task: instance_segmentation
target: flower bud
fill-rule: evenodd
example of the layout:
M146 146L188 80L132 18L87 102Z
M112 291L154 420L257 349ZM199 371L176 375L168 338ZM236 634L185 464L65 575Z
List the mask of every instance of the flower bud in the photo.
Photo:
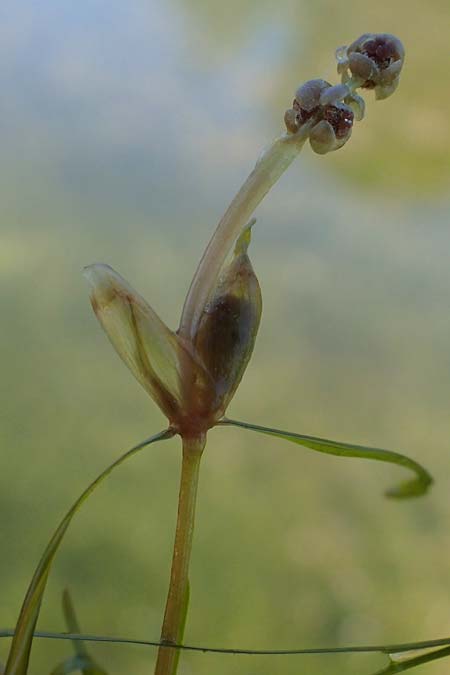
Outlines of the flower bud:
M317 154L324 154L338 149L344 145L350 137L354 118L354 114L350 107L341 103L336 103L338 104L326 106L323 111L323 118L311 131L309 137L311 147Z
M324 80L317 79L306 82L297 89L292 107L285 115L285 123L289 132L294 133L308 120L311 128L309 138L312 149L320 155L341 148L350 137L355 115L355 109L357 119L363 116L363 103L361 97L354 95L345 83L333 86Z
M212 399L209 406L211 416L216 420L222 417L229 402L233 396L245 370L252 353L260 321L262 306L260 286L247 254L248 246L250 242L250 227L247 227L237 241L233 259L224 272L210 300L203 311L193 343L195 351L213 381Z
M284 119L286 126L289 132L294 133L306 122L316 116L320 111L320 101L322 92L331 87L331 84L321 79L316 79L307 81L297 89L293 103L291 108L286 111Z
M299 87L296 91L294 105L297 104L299 110L303 110L310 115L320 105L322 96L325 91L332 87L332 85L323 79L316 79L314 80L309 80Z
M377 99L384 99L391 95L398 86L400 72L403 66L405 54L403 46L399 39L389 34L364 34L347 47L340 48L336 54L338 61L338 70L342 75L343 82L348 81L349 77L348 71L350 71L352 79L361 87L374 90Z

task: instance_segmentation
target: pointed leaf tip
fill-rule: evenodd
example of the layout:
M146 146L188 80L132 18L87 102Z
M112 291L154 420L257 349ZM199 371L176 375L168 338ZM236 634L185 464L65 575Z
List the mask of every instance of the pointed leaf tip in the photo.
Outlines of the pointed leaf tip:
M283 439L322 453L340 456L367 459L389 463L404 467L414 472L416 477L412 480L404 482L386 492L386 496L393 498L408 498L421 496L427 492L433 481L429 473L419 464L413 460L399 453L378 448L362 446L294 433L224 418L218 424L235 426Z
M107 675L106 671L98 665L89 653L83 640L73 640L72 642L75 653L73 657L68 658L53 671L52 675L64 674L79 671L84 675ZM68 589L64 589L62 599L63 611L68 632L74 634L80 633L80 628L71 596Z
M253 227L256 222L256 218L252 218L242 231L236 242L234 250L234 256L242 255L247 253L248 248L251 242L252 232Z

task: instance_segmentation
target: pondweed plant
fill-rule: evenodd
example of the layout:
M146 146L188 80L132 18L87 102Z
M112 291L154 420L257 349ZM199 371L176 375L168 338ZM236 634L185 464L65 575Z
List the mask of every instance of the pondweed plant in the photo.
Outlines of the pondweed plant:
M88 675L105 673L89 655L81 639L150 644L158 646L154 675L176 675L181 649L209 649L181 645L189 600L189 567L193 538L196 500L201 460L210 428L234 426L286 440L316 451L340 456L365 458L399 465L414 471L415 477L391 489L386 494L394 499L423 495L432 483L431 475L415 461L399 453L293 433L227 418L226 412L251 357L260 321L262 308L261 290L248 255L255 208L299 153L308 139L314 152L322 154L337 150L349 140L355 121L363 120L365 104L360 92L373 89L378 100L388 98L397 87L404 60L403 46L396 37L386 34L365 34L350 45L337 50L338 72L342 81L335 85L319 79L307 81L297 89L293 103L284 116L286 130L265 150L222 218L202 257L186 297L178 330L171 331L138 293L108 265L96 264L85 267L94 312L118 354L169 420L166 429L133 447L102 472L81 495L63 519L44 552L28 589L15 630L2 633L13 637L5 670L5 675L23 675L27 674L33 636L69 638L74 641L75 655L55 669L53 673L66 673L78 670ZM69 596L64 595L64 611L70 634L34 633L49 573L59 546L73 517L85 500L111 471L148 445L176 436L181 438L182 460L177 521L169 586L160 639L157 643L81 635ZM390 655L390 664L383 673L396 673L448 653L450 639L415 644L325 649L298 649L283 653L362 651L378 651ZM219 649L214 651L250 653L248 650Z

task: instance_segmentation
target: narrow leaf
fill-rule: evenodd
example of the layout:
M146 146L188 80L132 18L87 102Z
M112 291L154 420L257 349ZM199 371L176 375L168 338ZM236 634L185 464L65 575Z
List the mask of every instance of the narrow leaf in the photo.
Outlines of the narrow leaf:
M391 675L409 669L427 662L450 656L450 637L432 640L392 645L383 645L297 648L280 650L254 649L225 647L213 647L197 645L175 645L179 650L232 655L255 655L274 656L316 654L321 655L327 654L362 653L380 653L389 657L391 662L388 667L376 673L375 675ZM77 640L117 644L130 644L153 647L160 647L162 642L119 637L92 635L82 635L37 631L33 637L64 640ZM0 637L10 637L14 635L14 631L7 629L0 631ZM57 675L57 670L51 675Z
M39 614L42 600L51 566L61 542L74 516L84 502L101 482L116 468L143 448L154 442L170 438L175 434L172 430L168 429L138 444L124 454L104 470L88 487L75 502L62 520L46 548L33 576L23 603L10 649L5 671L5 675L26 675L29 661L34 631Z
M430 640L405 643L378 645L356 645L333 647L299 647L287 649L254 649L242 647L215 647L203 645L176 644L172 646L181 650L197 652L236 655L293 656L291 655L332 654L382 653L392 659L400 660L402 654L432 652L440 654L439 658L450 653L450 637ZM36 631L33 637L41 639L66 640L131 645L150 647L159 647L168 643L158 641L153 641L136 638L87 634L74 634L45 631ZM0 637L13 637L15 631L10 629L0 629Z
M67 588L63 592L62 603L63 611L68 633L81 633L80 626L75 611L71 596ZM87 650L83 641L81 640L74 640L73 643L74 650L76 655L81 656L87 655Z
M75 659L79 661L78 669L85 675L107 675L106 671L99 666L90 655L83 640L73 640L72 643L75 653L75 657L63 663L61 667L67 667L67 663L72 663ZM71 633L81 633L80 628L73 603L69 592L66 588L63 593L63 597L62 601L65 620L68 632Z
M415 478L404 482L385 492L386 496L394 498L403 498L416 497L424 494L432 484L433 480L428 472L419 464L413 460L399 453L382 449L339 442L321 438L294 433L228 419L223 419L218 424L238 427L255 431L295 443L316 451L337 456L354 457L373 460L395 464L411 470L416 474Z

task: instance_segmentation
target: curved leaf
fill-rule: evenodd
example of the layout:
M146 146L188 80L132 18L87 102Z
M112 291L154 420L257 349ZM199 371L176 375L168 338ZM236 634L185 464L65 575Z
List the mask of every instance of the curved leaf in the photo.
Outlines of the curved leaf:
M138 444L121 456L104 470L88 487L76 501L67 513L59 525L46 548L33 576L23 603L10 649L5 671L5 675L26 675L29 661L34 631L40 611L40 607L52 564L60 544L74 516L84 502L101 482L116 468L143 448L154 442L170 438L175 434L172 430L168 429Z
M404 482L385 492L386 496L393 498L407 498L424 495L433 482L432 477L422 466L413 460L399 453L382 449L351 444L269 428L225 418L217 424L239 427L272 436L295 443L319 452L339 456L361 458L390 463L402 466L413 471L416 475L414 479Z

